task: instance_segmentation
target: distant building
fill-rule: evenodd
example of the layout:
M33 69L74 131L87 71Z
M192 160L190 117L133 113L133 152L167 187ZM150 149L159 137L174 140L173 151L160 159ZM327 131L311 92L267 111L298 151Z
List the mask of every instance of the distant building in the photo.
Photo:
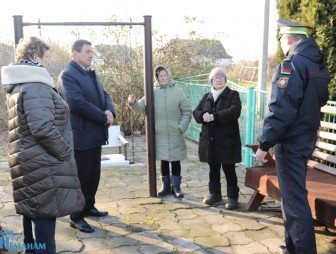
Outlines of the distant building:
M124 60L125 63L129 61L131 56L132 50L128 47L125 45L110 45L102 44L100 45L96 45L93 49L96 56L93 60L92 65L93 68L96 68L100 66L105 64L109 64L111 68L113 63L112 59L119 58L117 59Z
M188 39L173 39L168 43L171 45L177 45L182 46L189 47L196 50L197 59L192 59L195 61L205 62L208 66L217 66L219 65L224 66L228 66L233 64L232 57L226 51L224 47L221 42L222 41L217 40L203 39L194 40Z

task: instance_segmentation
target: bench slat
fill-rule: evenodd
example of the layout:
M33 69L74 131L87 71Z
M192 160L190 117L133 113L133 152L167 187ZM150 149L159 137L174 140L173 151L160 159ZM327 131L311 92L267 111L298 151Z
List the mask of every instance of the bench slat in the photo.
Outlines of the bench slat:
M317 157L316 158L324 160L324 161L336 164L336 156L328 154L328 153L323 152L314 150L313 155L313 157ZM335 170L336 172L336 167Z
M325 142L319 141L317 141L315 146L318 148L326 150L332 152L336 152L336 145L330 144Z
M332 133L323 131L318 131L318 136L321 138L327 139L331 140L336 141L336 133Z
M336 108L335 106L331 106L328 105L324 106L321 108L321 112L324 113L334 115L336 115Z
M336 123L333 123L324 121L320 121L321 127L322 128L324 128L336 130Z
M308 162L308 166L312 167L316 169L330 174L336 176L336 172L335 168L333 168L324 164L316 162L317 161L309 160Z

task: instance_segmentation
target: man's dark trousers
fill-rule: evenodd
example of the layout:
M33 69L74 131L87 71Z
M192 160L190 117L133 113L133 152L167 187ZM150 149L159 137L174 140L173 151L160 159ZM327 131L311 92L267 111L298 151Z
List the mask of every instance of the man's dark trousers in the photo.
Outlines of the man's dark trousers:
M303 134L299 139L286 140L275 145L275 159L280 188L282 199L282 205L285 228L285 238L287 250L290 254L295 253L316 254L316 244L314 226L313 220L307 197L306 181L307 169L307 162L311 155L314 149L316 141L316 136L306 135Z
M99 147L86 150L75 150L75 159L77 164L78 174L79 179L81 184L81 189L86 200L84 209L80 212L75 213L70 216L71 220L78 220L83 218L87 212L93 208L95 204L95 195L97 191L99 183L100 178L101 166L101 153L102 149L101 146Z

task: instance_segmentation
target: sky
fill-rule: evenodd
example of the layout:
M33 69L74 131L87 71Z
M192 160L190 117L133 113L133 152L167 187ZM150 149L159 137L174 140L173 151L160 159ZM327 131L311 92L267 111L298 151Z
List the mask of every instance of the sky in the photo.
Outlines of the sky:
M0 11L0 42L10 42L14 41L13 15L23 15L23 22L68 22L78 22L93 21L102 22L115 15L120 22L143 22L143 16L148 15L152 16L152 30L169 38L175 38L188 39L190 31L195 31L204 37L221 40L224 47L234 60L255 60L259 58L262 50L263 24L265 1L270 1L268 54L274 54L277 48L276 33L276 21L278 17L276 7L276 0L174 0L166 1L144 0L99 0L89 1L67 0L35 0L31 1L23 0L12 0L6 2L6 7L2 7ZM56 42L65 43L71 43L67 40L76 40L70 34L70 29L74 30L74 27L54 27L46 26L41 29L41 39L49 38ZM25 26L23 35L40 35L40 31L34 26ZM185 17L196 18L196 22L186 23ZM89 29L98 29L96 26Z

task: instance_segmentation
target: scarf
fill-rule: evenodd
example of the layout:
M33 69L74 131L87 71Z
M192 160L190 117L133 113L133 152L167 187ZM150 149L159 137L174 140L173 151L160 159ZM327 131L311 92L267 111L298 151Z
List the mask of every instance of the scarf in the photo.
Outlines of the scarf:
M40 67L44 68L45 67L41 64L33 60L29 59L24 59L19 62L21 64L26 64Z
M212 87L214 86L211 87L211 92L213 96L214 100L215 101L216 101L219 95L223 92L226 87L226 86L218 90L216 90Z

